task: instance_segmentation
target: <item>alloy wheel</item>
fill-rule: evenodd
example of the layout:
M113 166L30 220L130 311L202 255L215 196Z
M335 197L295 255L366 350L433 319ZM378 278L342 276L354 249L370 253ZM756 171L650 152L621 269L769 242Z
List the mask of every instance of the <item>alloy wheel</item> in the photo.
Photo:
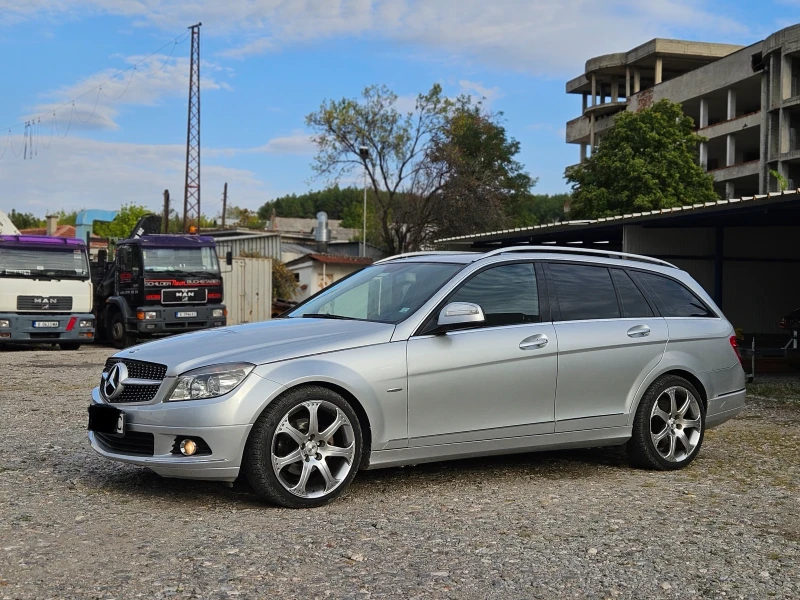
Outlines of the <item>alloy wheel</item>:
M653 445L660 456L669 462L680 463L690 458L700 442L702 437L702 419L700 406L696 397L686 388L679 386L673 386L664 390L653 405L650 418L650 432Z
M327 495L340 486L352 469L356 446L353 426L345 413L332 403L322 400L310 400L297 405L285 414L276 428L271 445L271 462L278 481L291 494L304 498L319 498Z

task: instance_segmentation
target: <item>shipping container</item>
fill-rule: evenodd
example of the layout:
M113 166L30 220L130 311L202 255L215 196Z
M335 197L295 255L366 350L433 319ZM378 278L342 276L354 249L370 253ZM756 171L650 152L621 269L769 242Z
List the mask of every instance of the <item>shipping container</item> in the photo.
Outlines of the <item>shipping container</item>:
M222 264L222 270L224 289L224 300L228 310L227 324L232 325L270 320L271 316L272 302L272 260L268 258L247 258L235 257L231 266Z

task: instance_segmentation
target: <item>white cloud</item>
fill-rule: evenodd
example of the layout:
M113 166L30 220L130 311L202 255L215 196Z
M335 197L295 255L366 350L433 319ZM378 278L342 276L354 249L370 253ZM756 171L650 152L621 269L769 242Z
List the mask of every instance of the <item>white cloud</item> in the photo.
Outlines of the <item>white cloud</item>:
M270 154L312 156L317 149L309 134L300 131L296 131L287 136L276 137L270 140L264 145L253 150L257 152L262 152Z
M170 189L175 208L179 209L183 195L185 146L181 144L157 145L101 142L75 136L69 136L62 140L54 140L50 150L41 151L31 161L13 157L9 148L0 163L0 178L4 183L4 190L0 200L0 210L8 212L12 208L41 215L48 211L71 210L86 208L114 208L130 202L160 210L162 190ZM218 165L206 160L202 167L202 213L212 215L219 212L223 184L228 181L237 205L256 209L270 196L263 183L252 171ZM22 135L14 138L14 150L22 148ZM204 149L203 157L214 157L214 151ZM4 139L0 144L0 155L6 143Z
M42 115L42 124L48 128L55 110L59 128L63 132L68 126L72 129L98 129L117 130L118 126L116 120L122 107L126 105L156 105L161 99L186 96L188 88L189 62L187 58L177 58L166 55L154 55L145 59L139 56L125 57L124 63L136 67L115 76L119 69L107 69L41 95L46 101L32 107L29 114L20 120L28 120L37 115ZM203 93L210 90L231 89L228 84L215 78L215 73L225 74L217 64L204 62L201 66L203 70Z
M133 17L139 23L175 30L199 19L205 24L204 35L228 36L238 42L225 53L230 56L243 56L282 48L289 44L315 42L333 37L362 37L403 42L465 57L477 61L538 74L563 76L565 71L577 71L588 57L627 50L657 36L673 37L677 35L704 38L709 36L709 22L718 41L756 41L748 25L741 24L708 6L710 0L607 0L495 0L491 4L481 0L388 0L199 0L190 3L165 0L0 0L0 23L8 23L42 14L58 15L65 13L82 16L96 12Z
M459 81L459 85L461 92L483 99L485 105L490 105L495 100L503 96L502 90L498 87L487 88L481 83L463 79Z

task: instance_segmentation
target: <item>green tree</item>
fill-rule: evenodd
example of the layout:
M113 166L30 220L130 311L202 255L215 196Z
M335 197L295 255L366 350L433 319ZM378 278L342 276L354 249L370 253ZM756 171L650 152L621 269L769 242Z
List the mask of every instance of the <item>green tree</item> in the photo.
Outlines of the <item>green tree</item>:
M292 194L274 199L261 206L258 210L258 218L265 222L269 220L274 212L277 217L298 218L314 218L318 212L323 211L328 214L329 219L343 219L345 213L355 203L361 203L363 199L363 190L355 187L341 188L337 185L316 191L310 191L300 195Z
M18 212L13 208L8 216L11 221L18 230L45 227L46 224L44 220L38 218L31 213L22 213Z
M113 238L126 238L132 233L133 229L140 218L153 212L145 207L133 204L128 204L121 207L118 214L113 221L105 223L99 222L95 223L93 227L93 232L100 237Z
M697 146L706 139L695 133L693 120L683 114L681 105L667 100L662 100L636 113L624 112L617 116L613 127L604 137L590 158L581 164L567 169L565 177L572 184L573 196L569 218L593 218L674 207L718 200L713 188L713 177L704 172L696 162Z
M434 137L430 157L439 172L445 174L444 181L434 208L434 224L438 236L446 237L500 228L511 223L516 203L527 196L536 182L515 158L521 148L519 142L509 136L501 122L503 113L491 113L484 111L480 103L472 104L470 99L461 98L457 100L439 135Z
M543 194L524 194L517 197L509 208L509 215L512 227L522 227L557 222L564 220L564 207L567 202L571 202L572 196L568 194L557 194L553 195Z
M439 135L454 103L443 95L441 86L437 84L427 93L418 95L413 112L402 114L396 107L397 95L384 86L368 86L359 98L323 102L319 110L306 116L306 123L314 133L313 139L318 150L312 167L318 175L336 183L342 176L357 173L366 168L368 184L372 189L371 201L375 203L375 212L379 221L383 245L391 254L418 248L432 239L432 204L444 183L443 174L436 170L429 159L429 152L434 136ZM360 158L359 148L363 145L369 149L369 156L365 161Z

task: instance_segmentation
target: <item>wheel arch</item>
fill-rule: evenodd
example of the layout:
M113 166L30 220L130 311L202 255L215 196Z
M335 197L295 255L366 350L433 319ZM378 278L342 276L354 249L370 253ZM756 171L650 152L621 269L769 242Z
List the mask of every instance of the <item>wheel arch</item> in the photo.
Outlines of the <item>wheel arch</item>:
M369 466L372 447L372 429L370 420L367 413L362 404L350 390L334 382L322 380L311 379L295 383L282 389L274 398L264 404L255 416L253 422L257 420L270 405L288 393L304 387L322 387L330 390L340 395L352 407L358 418L362 434L362 455L359 469L364 469Z
M631 406L628 415L630 425L632 425L639 406L643 398L654 382L664 376L673 375L684 378L696 388L700 395L700 399L706 411L708 407L708 395L709 385L703 382L700 376L682 366L671 366L660 370L654 370L641 384L636 392L634 401Z

